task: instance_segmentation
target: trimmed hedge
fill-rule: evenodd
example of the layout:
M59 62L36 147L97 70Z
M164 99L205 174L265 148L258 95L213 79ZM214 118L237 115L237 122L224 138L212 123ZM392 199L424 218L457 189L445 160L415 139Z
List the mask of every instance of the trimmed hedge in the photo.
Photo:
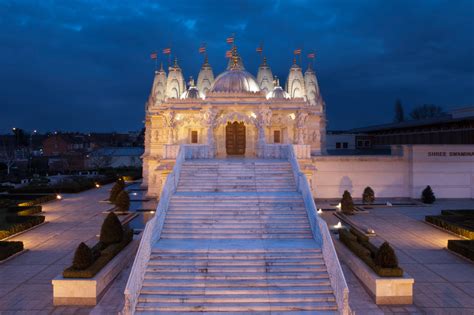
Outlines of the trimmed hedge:
M11 206L13 207L8 207L7 212L10 213L14 213L19 216L27 216L39 213L43 212L42 211L42 206Z
M11 192L20 193L77 193L94 188L95 188L96 183L103 185L111 183L115 181L115 177L106 177L98 179L96 178L89 178L75 177L53 185L36 185L32 184L27 186L15 189Z
M468 217L474 217L474 209L469 209L463 210L459 209L461 210L442 210L441 213L443 215L460 215Z
M6 216L6 222L10 225L6 229L0 230L0 239L3 239L17 233L21 232L44 222L45 218L44 216Z
M474 263L474 240L448 240L448 249L457 253L473 261Z
M435 225L459 235L463 236L471 240L474 240L474 217L467 215L450 214L450 215L425 216L425 221Z
M121 242L112 244L100 250L100 254L90 266L85 269L81 270L76 269L72 266L67 268L63 271L63 278L92 278L104 267L123 249L132 241L133 237L133 229L126 229L124 233L124 237ZM98 249L104 247L100 242L93 247L92 251L94 251L94 248Z
M0 241L0 261L1 261L17 253L22 251L24 249L23 242L17 241Z
M360 242L358 236L353 233L354 230L339 229L339 238L342 243L347 247L357 256L363 261L381 277L399 277L403 276L403 271L400 267L390 268L385 268L376 264L375 259L378 253L379 249L368 241L364 241Z

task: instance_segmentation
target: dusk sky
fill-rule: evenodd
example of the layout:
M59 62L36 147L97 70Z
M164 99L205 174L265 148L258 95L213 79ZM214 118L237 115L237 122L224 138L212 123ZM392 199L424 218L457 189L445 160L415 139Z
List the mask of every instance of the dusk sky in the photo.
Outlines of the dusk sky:
M148 57L153 50L160 50L171 44L173 55L178 57L186 79L190 76L196 78L203 59L197 51L201 42L207 42L210 63L216 76L225 69L226 37L235 32L237 45L247 70L256 76L259 59L255 49L263 40L264 52L273 71L284 84L296 48L302 48L304 57L311 49L317 53L315 65L322 95L326 103L329 130L344 129L392 121L395 99L401 98L406 113L420 104L436 104L448 109L474 104L474 1L394 1L382 0L333 1L298 0L292 1L175 1L94 1L0 0L0 132L9 132L13 126L28 130L37 129L41 132L58 130L79 131L124 131L141 129L145 105L152 84L154 63ZM303 68L307 68L307 60L303 57ZM159 58L166 60L160 53Z

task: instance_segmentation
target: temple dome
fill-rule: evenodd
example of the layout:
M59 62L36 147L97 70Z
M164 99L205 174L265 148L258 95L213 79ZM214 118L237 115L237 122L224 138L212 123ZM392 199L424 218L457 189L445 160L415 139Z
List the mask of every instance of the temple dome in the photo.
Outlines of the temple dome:
M186 91L182 94L180 98L183 99L204 99L204 97L202 93L194 86L192 86Z
M269 92L266 96L267 99L289 99L290 97L290 95L279 86L276 86L273 90Z
M213 92L259 92L260 90L259 86L255 78L251 74L244 70L238 68L234 68L236 69L231 69L219 75L215 80L211 88L212 93Z
M255 77L245 70L241 61L241 59L237 52L235 46L232 51L232 64L228 70L222 73L217 77L213 83L211 88L211 92L229 92L233 93L246 92L260 92L259 86Z

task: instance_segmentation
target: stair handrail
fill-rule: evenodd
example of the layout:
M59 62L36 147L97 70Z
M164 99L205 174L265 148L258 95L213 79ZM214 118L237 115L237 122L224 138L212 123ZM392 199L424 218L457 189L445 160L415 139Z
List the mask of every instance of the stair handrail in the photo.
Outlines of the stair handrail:
M312 193L307 179L305 174L301 172L297 158L294 149L293 145L289 144L287 152L287 157L292 167L297 186L297 191L301 193L304 201L310 224L314 240L321 246L324 259L330 279L331 285L334 291L338 308L340 314L347 315L350 313L349 300L349 290L332 240L328 226L324 220L319 217Z
M136 307L144 279L147 265L151 255L153 244L160 239L169 203L172 195L176 192L182 165L185 159L185 146L180 146L172 172L168 174L160 196L155 215L152 219L148 221L142 234L139 247L124 291L125 299L124 307L121 313L125 315L134 315Z

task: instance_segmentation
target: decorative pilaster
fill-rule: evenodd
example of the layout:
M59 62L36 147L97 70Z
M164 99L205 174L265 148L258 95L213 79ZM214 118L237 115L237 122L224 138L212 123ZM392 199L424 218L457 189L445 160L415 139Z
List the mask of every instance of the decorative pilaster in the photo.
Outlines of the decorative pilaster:
M216 119L218 112L215 108L209 108L202 111L201 114L202 123L206 126L207 130L207 143L210 151L208 155L214 157L216 153L216 146L214 134L214 129L216 126Z
M259 110L257 117L258 138L257 149L257 156L259 157L263 157L264 155L264 148L266 143L265 136L265 129L271 124L272 112L269 108L265 107L264 107Z
M175 144L177 139L176 138L177 134L175 129L177 124L176 115L175 111L164 111L160 112L160 114L164 118L166 126L168 130L167 140L167 144Z
M296 123L296 143L299 144L305 144L304 137L304 135L306 131L306 121L309 115L306 111L299 111L297 112Z

